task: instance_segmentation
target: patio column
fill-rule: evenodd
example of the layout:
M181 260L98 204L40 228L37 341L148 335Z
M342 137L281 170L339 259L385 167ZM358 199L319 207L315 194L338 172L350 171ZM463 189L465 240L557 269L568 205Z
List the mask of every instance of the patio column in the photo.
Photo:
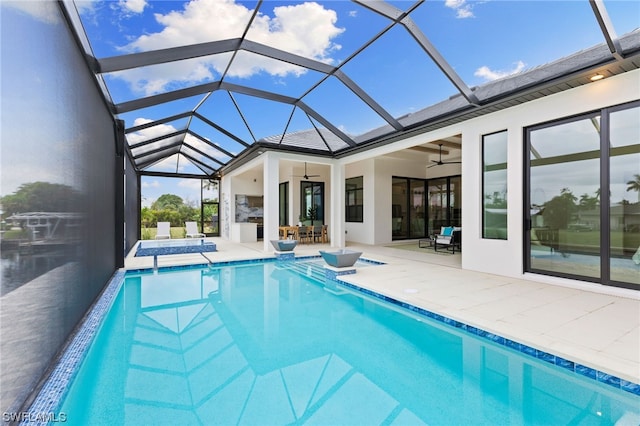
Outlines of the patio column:
M266 151L263 155L263 188L264 202L263 206L264 210L263 225L263 251L270 252L274 250L269 241L279 239L278 231L279 221L279 158L276 153Z
M332 247L345 247L345 225L344 221L345 195L345 165L337 163L332 163L330 167L331 178L330 179L330 187L331 207L329 229L329 234L330 242Z

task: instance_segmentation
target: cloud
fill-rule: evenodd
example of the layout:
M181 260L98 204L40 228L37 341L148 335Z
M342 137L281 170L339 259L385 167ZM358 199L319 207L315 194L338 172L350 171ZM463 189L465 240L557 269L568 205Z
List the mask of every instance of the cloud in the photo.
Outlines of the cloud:
M456 11L456 17L460 19L465 19L474 17L472 10L473 6L465 1L467 0L445 0L445 6L450 8Z
M164 27L161 31L140 36L120 49L126 53L152 50L240 37L252 14L251 10L231 0L192 0L181 10L172 11L166 14L154 14L156 21ZM292 53L327 63L334 63L331 54L342 46L332 41L345 30L336 26L337 13L313 2L303 4L274 7L272 16L258 13L247 35L247 39L271 46ZM177 88L213 80L224 72L231 57L230 53L149 67L142 70L129 70L111 74L111 76L125 80L135 92L150 95ZM263 72L276 76L298 75L307 71L302 68L256 55L245 53L239 56L228 72L228 76L245 78Z
M177 186L182 188L186 188L196 190L200 190L201 186L201 180L197 179L181 179L180 181L179 179Z
M514 69L506 71L495 71L486 66L483 66L477 69L474 73L475 76L483 78L487 81L491 81L495 80L515 74L521 72L525 67L525 63L519 60L515 65Z
M141 185L144 188L156 188L160 187L160 183L158 180L155 180L151 181L143 181Z
M121 9L126 12L139 14L143 12L145 8L148 4L146 0L119 0L118 4Z
M144 129L131 133L127 135L127 139L130 145L133 145L139 142L143 141L168 134L175 132L177 129L173 126L166 124L159 124L152 127ZM144 118L137 118L134 120L133 127L152 122L153 120L148 119Z
M57 24L61 22L58 6L54 1L50 0L48 1L0 1L0 7L10 7L21 11L41 22L49 24Z
M358 16L358 11L356 10L352 10L348 12L348 16L354 18Z

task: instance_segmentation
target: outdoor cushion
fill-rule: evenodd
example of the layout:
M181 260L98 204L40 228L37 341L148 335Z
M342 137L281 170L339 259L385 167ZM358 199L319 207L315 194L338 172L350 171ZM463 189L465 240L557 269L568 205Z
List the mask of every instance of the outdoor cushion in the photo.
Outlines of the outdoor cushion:
M444 229L443 227L442 235L445 236L451 236L453 231L453 227L445 227Z

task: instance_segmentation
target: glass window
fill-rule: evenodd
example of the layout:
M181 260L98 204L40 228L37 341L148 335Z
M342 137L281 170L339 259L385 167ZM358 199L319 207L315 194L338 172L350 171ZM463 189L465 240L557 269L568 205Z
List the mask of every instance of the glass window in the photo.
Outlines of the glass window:
M450 197L448 195L448 182L447 178L440 178L438 179L432 179L428 181L428 222L429 220L428 231L429 235L434 235L439 234L443 226L449 226L448 211L448 201Z
M597 279L601 278L600 245L600 227L601 223L600 208L600 115L593 115L549 125L532 130L529 134L530 176L529 194L531 223L529 238L529 256L531 269L548 272L554 275L591 277Z
M482 237L488 239L507 239L507 141L507 132L504 131L483 136L482 143L482 151L483 173L482 181L483 189L483 219Z
M279 184L279 226L287 226L290 224L289 217L289 182L284 182Z
M410 189L409 210L409 219L410 223L409 238L418 238L426 236L425 221L426 213L425 208L426 206L425 181L420 179L410 179L409 182Z
M612 112L610 116L609 163L610 172L609 193L609 237L610 251L609 258L610 276L613 281L635 284L640 284L640 119L640 106Z
M301 181L301 213L299 219L304 225L311 225L311 226L324 224L324 182Z
M407 201L408 183L408 178L402 178L392 177L392 239L398 239L407 238L406 224L408 199Z
M528 130L529 172L528 192L530 229L527 236L527 270L571 278L576 277L609 285L637 288L640 283L640 162L640 102L603 109L583 116L538 126Z
M345 180L345 222L363 222L363 176L351 178Z

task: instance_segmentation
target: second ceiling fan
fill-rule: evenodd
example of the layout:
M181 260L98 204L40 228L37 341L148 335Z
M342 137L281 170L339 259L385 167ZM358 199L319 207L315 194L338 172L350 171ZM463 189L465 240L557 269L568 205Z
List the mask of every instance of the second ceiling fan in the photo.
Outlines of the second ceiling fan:
M442 161L442 148L443 144L439 144L439 161L433 160L431 160L431 162L435 163L426 167L428 168L435 167L435 166L447 164L459 164L462 162L460 161Z
M293 175L296 177L301 177L307 180L312 177L319 177L321 176L316 174L314 175L309 175L307 172L307 162L304 162L304 175L302 176L297 176Z

